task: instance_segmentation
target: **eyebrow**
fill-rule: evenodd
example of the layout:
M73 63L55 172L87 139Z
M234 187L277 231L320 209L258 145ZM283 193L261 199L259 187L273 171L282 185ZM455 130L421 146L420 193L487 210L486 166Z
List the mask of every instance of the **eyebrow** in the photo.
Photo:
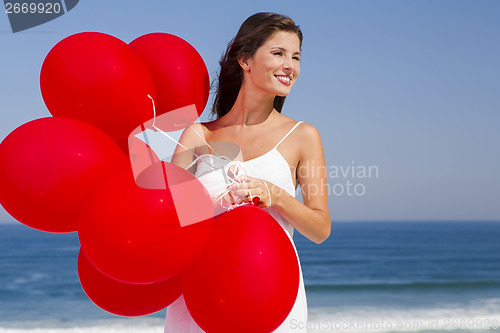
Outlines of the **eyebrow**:
M271 50L275 49L279 49L279 50L287 52L285 51L287 50L282 47L272 47ZM295 55L300 55L302 54L298 51L293 54Z

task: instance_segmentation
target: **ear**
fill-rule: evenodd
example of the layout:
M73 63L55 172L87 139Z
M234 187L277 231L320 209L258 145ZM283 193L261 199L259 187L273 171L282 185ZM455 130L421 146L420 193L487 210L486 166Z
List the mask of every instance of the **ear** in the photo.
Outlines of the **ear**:
M238 62L241 67L243 70L244 71L249 71L250 69L250 65L249 58L248 56L244 56L239 58L238 57Z

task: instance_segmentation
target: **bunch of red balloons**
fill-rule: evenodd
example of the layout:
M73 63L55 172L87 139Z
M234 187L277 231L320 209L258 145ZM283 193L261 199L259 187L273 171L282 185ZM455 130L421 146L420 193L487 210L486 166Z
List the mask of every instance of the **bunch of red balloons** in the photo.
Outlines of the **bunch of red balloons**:
M67 37L52 48L42 65L40 81L43 99L52 116L31 121L15 129L0 143L0 203L14 218L35 229L58 233L78 231L81 247L78 262L78 270L82 287L92 301L105 310L122 316L141 316L163 309L184 293L188 309L195 320L206 332L272 332L286 317L294 303L298 288L298 265L294 248L284 231L268 213L256 207L240 207L213 220L212 202L204 187L191 173L173 164L161 161L148 149L149 163L138 172L132 165L139 155L128 152L137 141L134 136L154 116L151 99L155 106L155 116L171 114L171 122L165 131L179 130L195 122L204 109L208 99L209 81L207 69L201 57L193 47L181 38L165 33L146 34L128 44L110 35L94 32L84 32Z

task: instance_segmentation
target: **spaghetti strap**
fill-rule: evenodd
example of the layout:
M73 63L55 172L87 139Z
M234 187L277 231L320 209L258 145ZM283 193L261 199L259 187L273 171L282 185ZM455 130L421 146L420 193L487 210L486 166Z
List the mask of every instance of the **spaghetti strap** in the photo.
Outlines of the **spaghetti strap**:
M298 121L292 128L278 143L273 149L275 149L286 139L299 124L303 122L304 121Z

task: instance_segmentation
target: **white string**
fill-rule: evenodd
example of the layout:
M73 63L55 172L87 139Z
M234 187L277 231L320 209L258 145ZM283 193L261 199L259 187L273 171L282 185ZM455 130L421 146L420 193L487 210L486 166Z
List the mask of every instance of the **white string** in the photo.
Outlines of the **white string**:
M236 164L235 170L232 174L236 173L234 177L235 178L229 177L229 181L230 183L225 191L224 191L220 193L215 195L219 195L215 201L216 202L220 200L221 200L221 206L225 209L230 210L243 205L245 205L248 203L243 202L226 207L223 204L223 200L222 200L224 197L232 191L228 188L234 184L237 183L236 179L240 181L241 182L245 183L245 179L240 179L240 177L245 175L249 172L248 171L244 165L240 162L238 161L231 161Z
M187 151L191 152L197 158L185 169L188 169L201 157L195 153L170 136L169 134L163 131L159 128L155 126L156 116L155 104L153 98L148 94L147 96L151 99L153 110L153 122L151 126L155 129L160 133L179 145ZM206 164L210 166L214 171L216 168L207 162L205 161ZM196 131L195 132L199 135Z
M272 204L271 197L269 188L266 182L264 180L263 182L266 187L268 193L269 203L269 208Z
M147 96L150 98L153 104L153 114L154 114L153 118L153 122L152 127L156 128L155 125L156 116L156 112L153 98L148 94ZM185 125L193 122L193 120L192 118L179 124L175 124L174 122L173 126L178 127L185 127Z
M186 150L190 151L190 150L176 140L166 133L157 127L155 125L156 115L155 104L153 98L148 94L147 96L151 99L152 103L154 117L153 115L153 122L151 126L152 127L162 134L167 137L171 140L178 144ZM198 156L193 151L192 153L196 156Z
M216 155L219 157L220 157L217 153L213 148L214 147L211 147L209 143L206 141L205 140L197 131L194 131L203 141L215 154Z

